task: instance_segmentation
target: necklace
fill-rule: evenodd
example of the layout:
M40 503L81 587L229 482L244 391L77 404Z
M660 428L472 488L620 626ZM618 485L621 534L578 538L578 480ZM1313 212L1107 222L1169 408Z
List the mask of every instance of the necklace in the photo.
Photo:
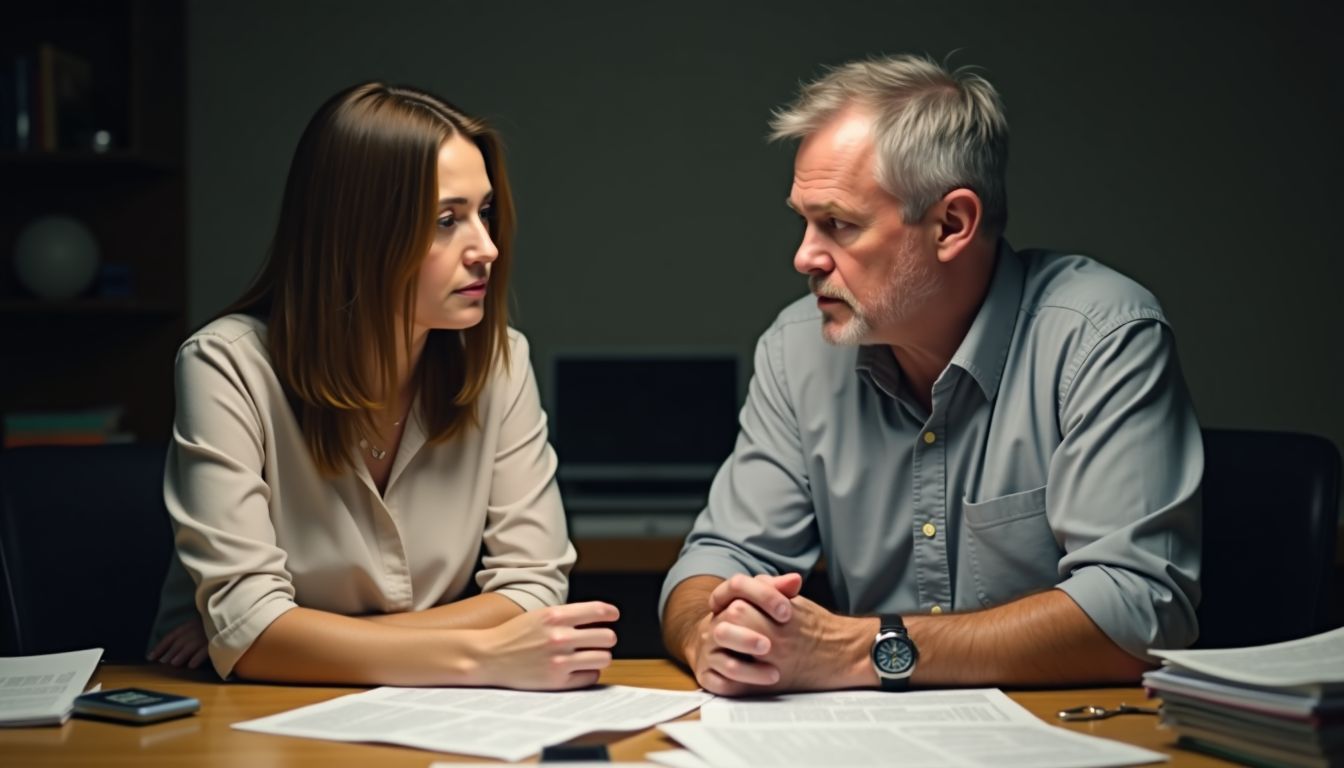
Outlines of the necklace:
M387 450L372 444L366 439L361 439L359 443L360 448L367 449L371 457L375 460L382 461L387 455ZM393 428L399 427L403 423L399 420L392 424Z

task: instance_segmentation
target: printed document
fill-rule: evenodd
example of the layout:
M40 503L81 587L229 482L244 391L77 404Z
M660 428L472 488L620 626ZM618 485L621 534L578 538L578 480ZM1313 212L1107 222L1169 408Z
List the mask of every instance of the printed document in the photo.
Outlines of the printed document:
M384 687L233 725L241 730L341 741L372 741L515 761L540 751L545 746L561 743L588 732L638 730L681 716L714 697L704 692L667 691L623 686L607 686L587 690L543 693L480 688L406 688Z
M1344 627L1324 633L1290 641L1254 647L1194 650L1150 650L1153 655L1163 658L1169 665L1231 682L1275 688L1294 688L1306 693L1344 689Z
M74 699L81 694L102 656L103 648L23 657L0 657L0 727L15 727L62 724L69 718Z
M835 768L897 764L905 768L1020 766L1024 768L1099 768L1165 761L1166 755L1112 741L1088 736L1039 722L1034 725L1025 723L983 724L822 724L716 725L699 722L664 723L659 728L708 764L724 768L770 765L779 768L826 766Z
M675 749L649 752L645 756L650 763L667 768L713 768L705 762L688 749Z
M822 723L1013 723L1040 724L1040 720L997 689L973 689L908 692L896 695L879 691L860 691L790 694L766 698L744 699L716 699L701 707L700 720L713 724Z
M1166 761L1162 754L1048 725L997 689L913 691L897 694L873 691L796 694L754 699L714 699L701 708L700 722L665 723L660 729L692 752L701 763L719 766L870 766L897 762L904 767L939 766L1021 766L1025 768L1096 768ZM648 759L689 768L694 764L682 755L650 755Z

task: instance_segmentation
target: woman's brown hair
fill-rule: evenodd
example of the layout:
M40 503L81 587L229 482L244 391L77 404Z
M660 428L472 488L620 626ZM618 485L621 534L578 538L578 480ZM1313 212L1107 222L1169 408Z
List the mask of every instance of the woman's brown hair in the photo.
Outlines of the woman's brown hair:
M507 296L514 214L501 143L492 129L439 98L416 89L373 82L354 86L329 99L309 122L295 151L266 265L253 285L222 314L247 313L268 320L268 345L275 372L288 395L317 467L329 476L341 473L352 463L352 448L363 434L374 434L374 412L392 406L397 392L397 339L410 351L419 268L430 248L438 213L437 163L441 145L453 136L464 136L481 151L493 189L493 214L487 226L500 254L492 266L482 322L463 331L430 330L415 374L424 429L431 443L441 443L476 425L477 404L496 360L508 365Z

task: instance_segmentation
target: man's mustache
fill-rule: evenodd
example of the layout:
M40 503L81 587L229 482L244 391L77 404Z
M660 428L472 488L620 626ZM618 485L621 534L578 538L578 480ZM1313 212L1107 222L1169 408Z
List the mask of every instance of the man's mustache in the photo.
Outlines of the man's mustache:
M852 306L853 302L853 298L848 292L841 288L831 285L822 277L815 275L811 275L808 279L809 290L815 295L842 301Z

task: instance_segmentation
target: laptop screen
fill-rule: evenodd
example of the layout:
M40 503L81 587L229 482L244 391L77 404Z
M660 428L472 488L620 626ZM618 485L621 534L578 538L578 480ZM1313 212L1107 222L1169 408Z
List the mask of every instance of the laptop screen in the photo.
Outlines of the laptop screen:
M562 355L555 358L552 376L552 434L560 460L562 476L578 479L618 478L642 475L689 479L710 476L732 451L737 431L738 359L730 354L645 354L631 355Z

